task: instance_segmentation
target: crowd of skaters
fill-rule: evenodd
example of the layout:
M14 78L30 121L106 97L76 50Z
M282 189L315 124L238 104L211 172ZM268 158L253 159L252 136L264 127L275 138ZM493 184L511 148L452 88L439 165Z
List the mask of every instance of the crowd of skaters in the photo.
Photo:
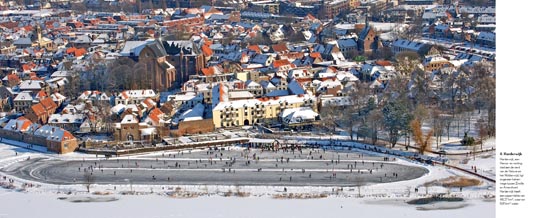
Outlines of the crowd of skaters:
M266 152L282 153L284 154L274 158L276 163L274 167L278 169L280 168L286 173L285 169L291 160L312 160L316 159L328 161L325 166L333 166L325 170L330 174L326 177L332 180L339 178L339 173L334 171L334 167L342 163L342 157L356 156L360 159L345 165L349 173L355 173L362 174L366 173L373 174L376 170L384 168L384 163L363 161L364 154L360 153L351 153L341 154L335 153L332 158L325 155L326 149L318 149L314 146L305 148L294 144L277 148L272 147L270 148L254 149L249 147L241 151L238 155L224 154L223 149L209 148L206 151L206 157L201 157L195 160L171 161L170 159L182 158L185 153L191 154L191 150L183 151L178 151L174 153L162 153L161 157L155 157L155 164L149 164L150 169L162 167L171 168L183 168L182 163L186 163L188 168L207 168L214 165L223 164L220 170L224 173L236 173L236 170L232 167L240 161L246 166L250 166L259 162L262 154ZM82 163L78 170L84 173L88 172L92 175L95 169L104 174L103 165L95 161L84 168ZM121 168L129 168L129 173L133 173L133 169L141 167L138 161L131 160L132 164L126 165L120 163L120 159L115 159ZM307 172L307 176L302 176L310 180L313 179L312 173L306 171L305 167L297 170L304 174ZM290 175L284 179L283 174L279 175L279 181L287 181L292 182L294 178ZM395 160L395 158L381 157L381 161L388 161ZM253 169L257 172L261 172L264 170L261 166ZM157 175L152 175L151 180L158 180ZM367 168L364 170L358 169L359 164ZM397 177L397 172L391 172L393 177ZM117 173L114 169L112 175L116 177ZM167 181L172 181L171 177L167 176ZM365 165L370 162L371 167ZM168 164L172 161L172 165Z

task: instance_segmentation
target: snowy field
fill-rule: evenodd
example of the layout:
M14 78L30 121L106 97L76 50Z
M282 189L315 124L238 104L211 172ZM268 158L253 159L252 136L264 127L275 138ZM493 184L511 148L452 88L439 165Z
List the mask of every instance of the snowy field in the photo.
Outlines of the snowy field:
M238 218L249 217L273 218L278 217L308 217L312 218L321 217L385 217L445 218L466 217L484 218L495 217L495 203L478 200L469 201L462 204L468 204L463 208L458 209L428 210L437 207L458 207L464 205L458 204L434 205L423 208L408 205L399 200L386 199L382 200L367 200L356 198L339 198L282 200L263 197L202 197L186 199L172 199L167 197L155 195L135 196L115 196L119 200L110 202L74 203L56 199L64 195L29 193L22 193L0 189L0 196L3 200L0 206L0 218L33 218L66 217L89 218L139 218L202 217L206 218L221 217L234 217Z

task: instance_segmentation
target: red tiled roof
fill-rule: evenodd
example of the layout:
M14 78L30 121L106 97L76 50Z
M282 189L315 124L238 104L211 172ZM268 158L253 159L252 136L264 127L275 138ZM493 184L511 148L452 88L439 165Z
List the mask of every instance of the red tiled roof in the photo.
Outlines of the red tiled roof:
M203 54L208 57L209 56L213 55L213 52L208 45L203 45L202 48Z
M16 74L9 74L8 77L8 81L12 81L16 82L20 81L20 79L18 75Z
M272 48L274 52L284 52L288 51L288 49L285 43L279 43L281 44L272 45Z
M211 66L210 68L204 68L201 70L202 72L205 76L209 76L214 75L214 70Z
M24 71L30 71L33 67L28 64L26 64L22 65L23 72Z
M219 84L220 87L219 88L220 95L219 98L220 102L224 101L224 97L226 93L225 94L224 86L223 84Z
M36 96L37 98L42 99L47 97L48 96L46 92L42 90L38 92Z
M259 46L257 45L251 45L248 47L248 51L249 50L256 52L257 54L261 54L262 52Z
M10 21L6 22L0 23L0 26L2 26L8 29L15 29L13 28L18 27L19 23L17 22Z
M312 13L308 13L306 17L308 20L316 20L317 18L312 15L310 14Z
M40 103L48 110L53 110L57 108L57 104L51 99L53 98L47 97L40 101Z
M32 122L28 119L25 117L23 116L16 119L19 121L23 121L23 123L21 127L20 128L21 130L25 130L28 129L29 126L32 125Z
M333 71L333 72L337 72L337 68L333 67L334 66L331 66L327 68Z
M87 53L86 49L82 48L78 49L76 49L74 53L75 57L79 57Z
M155 123L159 123L160 119L160 118L164 113L158 108L153 109L149 114L148 117Z
M311 82L312 80L312 78L302 77L300 78L295 78L295 79L298 83Z
M156 106L156 102L150 98L146 98L143 102L144 104L151 108L155 107Z
M39 104L35 104L31 106L32 111L38 116L40 116L46 114L46 110L42 104L38 103Z
M23 29L27 31L30 31L34 29L34 27L30 25L26 26L24 26Z
M64 130L64 132L63 136L61 140L63 141L64 140L68 140L76 138L69 132L70 131Z
M129 98L129 94L128 96L127 91L124 91L120 94L122 95L124 99L128 99Z
M374 63L380 66L392 66L392 63L390 61L384 60L378 60Z
M319 53L321 52L312 52L311 54L310 52L310 57L315 58L313 59L318 58L322 58L321 54Z
M273 66L274 68L278 68L285 65L289 65L290 64L289 60L285 59L281 60L276 60L273 62Z

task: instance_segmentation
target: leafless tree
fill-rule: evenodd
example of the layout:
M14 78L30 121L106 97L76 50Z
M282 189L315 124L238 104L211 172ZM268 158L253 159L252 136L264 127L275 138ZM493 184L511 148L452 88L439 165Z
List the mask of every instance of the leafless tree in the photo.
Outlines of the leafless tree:
M86 172L84 175L84 185L86 188L88 193L90 193L90 189L92 185L95 181L95 178L91 172Z
M340 107L335 104L331 103L329 104L321 107L320 112L322 119L322 123L321 121L322 126L329 129L333 132L336 132L337 122L339 120L340 114Z
M481 150L483 149L483 143L488 136L489 130L489 128L487 123L484 119L480 119L476 121L476 126L478 133L478 139L480 140Z
M402 75L407 76L411 75L412 72L417 69L419 64L421 63L419 55L417 53L408 51L404 51L397 54L396 55L396 62L395 67L398 72Z
M432 124L433 134L434 134L436 143L437 149L439 149L439 145L442 140L442 136L444 127L444 119L442 115L441 117L441 111L436 109L434 110L432 110L430 115L431 115Z
M371 144L376 145L376 144L378 140L378 131L382 128L382 124L384 119L382 112L379 110L373 110L369 112L367 119L367 123L369 134L371 140Z

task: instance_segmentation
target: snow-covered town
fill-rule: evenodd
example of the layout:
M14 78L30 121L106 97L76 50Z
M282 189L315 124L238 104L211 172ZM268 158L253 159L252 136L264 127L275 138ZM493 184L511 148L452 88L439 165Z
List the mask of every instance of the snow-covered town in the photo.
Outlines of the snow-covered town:
M0 2L0 195L9 201L0 203L0 217L58 217L57 213L47 210L48 204L66 211L61 217L178 217L322 217L349 216L360 211L370 216L394 217L398 214L417 217L494 217L496 189L496 87L495 0L223 0L8 0ZM28 202L41 205L32 210L23 209ZM236 210L226 209L240 204L250 207ZM277 208L271 213L262 212L269 208ZM142 210L152 204L152 211ZM211 211L207 205L218 205Z

